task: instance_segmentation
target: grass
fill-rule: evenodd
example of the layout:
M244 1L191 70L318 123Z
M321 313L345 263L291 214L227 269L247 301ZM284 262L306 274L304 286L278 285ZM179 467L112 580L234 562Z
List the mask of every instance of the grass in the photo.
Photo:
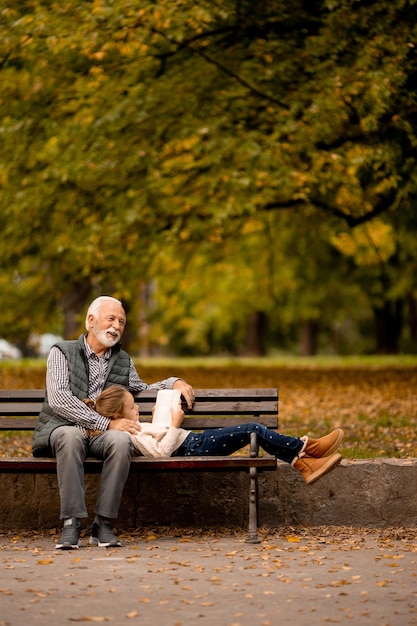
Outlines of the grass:
M325 355L306 357L283 353L279 353L262 357L216 356L193 356L187 357L181 356L139 357L134 358L135 363L155 367L176 367L180 366L199 367L230 367L234 366L271 367L332 368L339 367L417 367L417 354L379 355L349 355L345 356ZM44 369L46 365L46 359L40 358L25 358L16 360L6 360L0 361L0 371L18 368L27 368Z

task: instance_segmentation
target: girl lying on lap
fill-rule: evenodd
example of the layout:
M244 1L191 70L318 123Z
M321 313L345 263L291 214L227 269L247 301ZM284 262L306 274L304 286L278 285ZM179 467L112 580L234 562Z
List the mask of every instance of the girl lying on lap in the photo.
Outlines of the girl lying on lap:
M95 401L86 398L85 403L103 416L113 419L128 419L139 424L140 430L130 434L136 453L148 457L191 456L220 456L229 455L246 446L250 441L251 432L256 432L259 445L268 453L281 460L289 463L300 472L307 484L313 483L341 462L341 455L335 453L343 438L343 430L339 428L319 439L313 439L307 436L299 438L282 435L256 422L250 422L235 426L207 430L199 433L181 429L184 413L179 402L177 409L172 409L172 426L164 426L139 422L139 409L131 393L125 387L114 385L102 391ZM99 436L100 432L90 430L89 437Z

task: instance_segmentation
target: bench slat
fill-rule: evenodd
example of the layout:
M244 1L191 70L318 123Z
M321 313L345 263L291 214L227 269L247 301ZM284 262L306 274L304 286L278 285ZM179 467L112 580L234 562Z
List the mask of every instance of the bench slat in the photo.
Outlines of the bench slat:
M211 426L211 421L204 420L202 416L222 416L222 421L215 423L213 427L240 424L240 416L251 416L257 421L272 428L277 428L278 402L278 394L277 389L266 389L197 389L195 402L192 410L186 410L185 428L200 430ZM41 409L45 391L41 389L33 390L0 390L0 430L30 430L34 428L35 421L30 421L30 417L37 418ZM140 394L136 400L141 416L147 421L146 417L151 415L157 394L157 390L146 390ZM9 419L20 417L24 419Z
M4 418L0 417L0 431L27 431L34 430L37 422L37 417L18 417Z
M205 418L185 417L181 427L190 430L202 430L211 428L215 428L231 426L236 426L242 423L241 416L229 417L214 416ZM37 417L16 417L4 418L0 417L0 431L30 431L34 430L37 422ZM274 429L278 429L278 421L276 416L257 416L256 421L269 428ZM152 420L148 417L140 420L144 423L149 422Z
M255 457L241 456L198 457L172 457L153 459L155 458L136 457L131 460L131 471L136 473L146 471L179 471L192 469L203 471L217 470L234 471L256 467L259 471L276 469L276 459L271 456ZM0 471L5 472L50 473L56 471L56 460L52 458L14 457L0 457ZM85 459L85 470L89 473L99 473L102 468L102 461L97 459Z
M33 402L22 402L0 402L0 416L38 416L42 407L42 402L35 403Z
M277 412L277 400L268 401L254 402L249 400L245 401L238 401L234 400L229 402L224 401L218 402L210 401L203 401L197 399L192 410L185 409L185 413L196 415L220 414L227 415L242 414L240 415L257 414L269 414ZM23 416L38 415L42 407L42 402L12 402L0 402L0 416ZM138 400L139 410L142 415L150 415L155 402L146 404Z
M208 388L206 389L195 389L196 396L205 399L215 398L217 397L226 398L230 397L237 398L255 397L261 399L266 399L277 398L277 388L255 388L251 389L245 388L244 389L238 388L218 388L212 389ZM3 399L19 399L20 401L31 400L43 400L45 393L45 389L0 389L0 401ZM156 398L157 390L153 389L148 389L143 391L139 394L141 398L148 399Z

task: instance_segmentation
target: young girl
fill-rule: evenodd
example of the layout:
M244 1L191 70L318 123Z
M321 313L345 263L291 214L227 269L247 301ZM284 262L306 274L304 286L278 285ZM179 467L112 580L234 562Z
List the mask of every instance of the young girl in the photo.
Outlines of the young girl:
M85 399L86 404L103 416L113 419L125 418L139 423L140 430L130 436L137 453L147 457L186 456L216 456L230 455L250 443L250 433L256 432L259 445L268 453L283 461L290 463L301 473L306 483L311 484L336 466L341 460L341 455L335 453L343 438L343 429L337 429L317 440L306 436L301 438L286 436L269 429L259 423L249 422L241 425L207 430L199 433L180 428L185 415L179 402L177 409L171 409L172 417L172 425L168 427L139 422L139 409L131 393L125 387L114 385L104 390L95 400ZM91 431L90 437L98 436L100 431Z

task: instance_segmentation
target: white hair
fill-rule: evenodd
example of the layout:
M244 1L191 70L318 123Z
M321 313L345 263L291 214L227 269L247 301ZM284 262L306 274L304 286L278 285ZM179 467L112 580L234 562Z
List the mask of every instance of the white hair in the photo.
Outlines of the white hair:
M85 325L87 330L89 330L88 316L92 315L96 318L99 309L104 302L111 302L115 303L119 305L123 308L122 302L110 296L100 296L95 299L89 306L86 316Z

